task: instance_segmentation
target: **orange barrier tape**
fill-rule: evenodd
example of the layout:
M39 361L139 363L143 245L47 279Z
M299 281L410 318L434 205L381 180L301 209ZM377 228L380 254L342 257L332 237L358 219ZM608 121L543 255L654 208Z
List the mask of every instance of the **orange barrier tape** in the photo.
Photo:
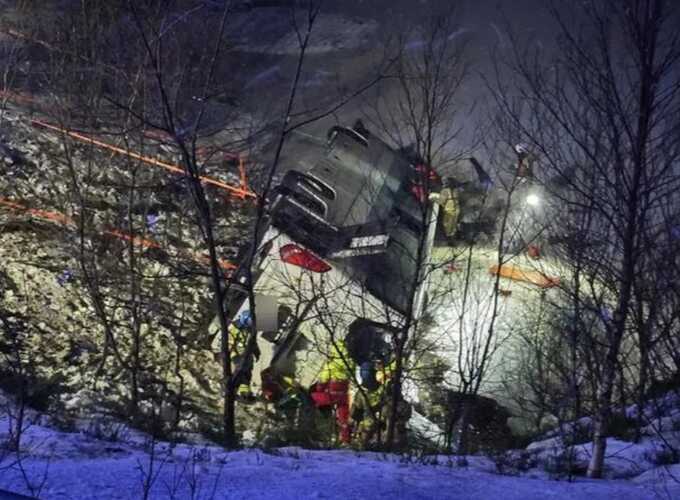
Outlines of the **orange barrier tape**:
M37 218L67 226L71 226L75 225L74 220L61 212L47 211L38 209L34 209L27 206L8 199L0 198L0 205L4 206L16 211L23 211ZM132 241L136 246L140 246L146 248L163 248L160 244L152 240L132 235L116 229L104 230L102 234L115 237L125 241ZM224 271L230 271L238 267L232 263L223 259L218 259L218 264ZM209 258L203 255L197 253L191 257L197 262L205 264L209 264Z
M88 143L141 161L145 163L160 167L177 174L181 175L185 175L184 169L178 166L174 165L130 151L96 139L80 133L69 131L60 127L38 120L31 120L31 123L35 126L65 134L82 142ZM218 187L231 193L243 199L247 197L252 198L256 198L256 194L248 190L233 186L209 177L203 176L199 176L201 182Z
M560 278L550 277L538 271L524 269L518 266L510 264L505 264L500 267L496 265L489 268L489 273L493 275L498 275L504 278L536 285L542 288L549 288L557 286L560 284Z

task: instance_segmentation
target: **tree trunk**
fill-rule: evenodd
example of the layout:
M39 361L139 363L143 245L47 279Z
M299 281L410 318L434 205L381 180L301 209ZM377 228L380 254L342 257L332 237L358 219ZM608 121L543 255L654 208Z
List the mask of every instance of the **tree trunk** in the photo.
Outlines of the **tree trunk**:
M601 478L603 473L603 468L607 442L606 438L609 413L608 408L597 412L593 422L592 456L588 465L587 474L588 478Z
M456 453L461 459L460 465L466 465L466 461L465 457L469 451L469 424L472 401L468 395L465 395L462 400L461 404L461 408L459 421L460 423L458 436L456 442Z
M406 332L400 332L402 338L398 339L397 349L395 355L395 370L392 376L391 394L388 396L391 400L390 415L387 416L388 420L388 426L386 432L385 442L388 449L391 449L394 445L394 441L396 425L396 421L399 416L399 403L402 398L402 388L404 347Z

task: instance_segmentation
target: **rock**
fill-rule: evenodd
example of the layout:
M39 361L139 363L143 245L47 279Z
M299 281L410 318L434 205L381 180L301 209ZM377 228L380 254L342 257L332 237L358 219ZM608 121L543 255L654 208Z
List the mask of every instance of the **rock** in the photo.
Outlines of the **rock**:
M534 453L541 453L546 451L559 449L563 448L564 444L562 439L558 437L554 437L543 440L530 443L526 448L527 451Z

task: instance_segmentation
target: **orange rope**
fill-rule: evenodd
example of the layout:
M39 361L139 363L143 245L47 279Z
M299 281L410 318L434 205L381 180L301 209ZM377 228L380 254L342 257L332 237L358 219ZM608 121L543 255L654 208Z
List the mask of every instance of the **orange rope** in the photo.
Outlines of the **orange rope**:
M177 174L184 175L185 171L180 167L163 162L95 139L86 135L70 131L42 121L33 119L31 123L36 126L63 133L80 141L92 144L129 157L137 159L145 163L160 167ZM74 221L63 213L30 208L7 199L0 198L0 204L12 209L26 212L37 218L68 226L74 225ZM239 155L240 188L238 188L206 176L199 176L200 180L206 184L213 185L229 192L242 199L249 198L256 198L256 194L248 190L245 173L245 160ZM161 248L161 245L153 241L125 233L116 229L110 229L103 232L104 234L128 241L145 248ZM0 97L20 103L37 104L32 96L9 91L0 90ZM15 37L37 43L52 50L56 49L46 42L30 37L14 30L0 31ZM143 134L151 139L161 140L170 138L165 132L153 131L147 131ZM225 259L218 259L218 265L225 270L232 270L238 267ZM198 262L209 264L209 257L196 252L192 258Z
M16 211L23 211L37 218L60 224L66 226L71 226L75 225L74 220L61 212L49 211L31 208L11 200L0 198L0 205L4 206ZM103 230L103 234L117 238L126 241L132 241L135 245L147 248L163 248L160 244L152 240L129 234L116 229ZM230 271L238 267L232 263L223 259L218 259L218 264L224 271ZM209 258L199 253L196 253L191 256L194 261L205 264L209 264Z
M35 126L58 132L63 133L82 142L89 143L129 157L137 159L145 163L160 167L179 175L185 175L183 168L115 146L80 133L69 131L61 127L39 120L34 119L30 121ZM207 176L198 176L203 183L213 185L228 192L241 199L250 198L256 199L256 195L248 189L244 157L236 154L239 164L240 187L236 187ZM0 98L8 99L21 104L39 105L33 97L26 94L0 90ZM151 130L143 132L146 137L163 142L171 137L165 132Z
M185 171L180 167L124 149L96 139L80 133L69 131L60 127L38 120L31 120L32 124L35 126L62 133L74 138L82 142L89 143L114 152L123 155L139 160L145 163L160 167L177 174L185 175ZM203 183L212 185L228 191L242 198L256 198L255 194L249 190L238 188L212 178L204 176L198 176Z

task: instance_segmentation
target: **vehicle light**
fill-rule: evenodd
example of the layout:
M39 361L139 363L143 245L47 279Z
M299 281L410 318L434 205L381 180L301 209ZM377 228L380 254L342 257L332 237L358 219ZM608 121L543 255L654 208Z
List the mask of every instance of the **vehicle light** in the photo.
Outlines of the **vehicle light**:
M413 183L410 189L412 195L417 199L420 204L424 204L427 198L426 193L425 187L417 184Z
M414 168L422 180L428 177L429 182L433 183L437 183L441 182L441 179L437 172L434 169L430 168L424 164L419 164Z
M324 273L329 271L332 269L330 265L312 253L294 244L288 244L280 248L280 257L284 262L318 273Z

